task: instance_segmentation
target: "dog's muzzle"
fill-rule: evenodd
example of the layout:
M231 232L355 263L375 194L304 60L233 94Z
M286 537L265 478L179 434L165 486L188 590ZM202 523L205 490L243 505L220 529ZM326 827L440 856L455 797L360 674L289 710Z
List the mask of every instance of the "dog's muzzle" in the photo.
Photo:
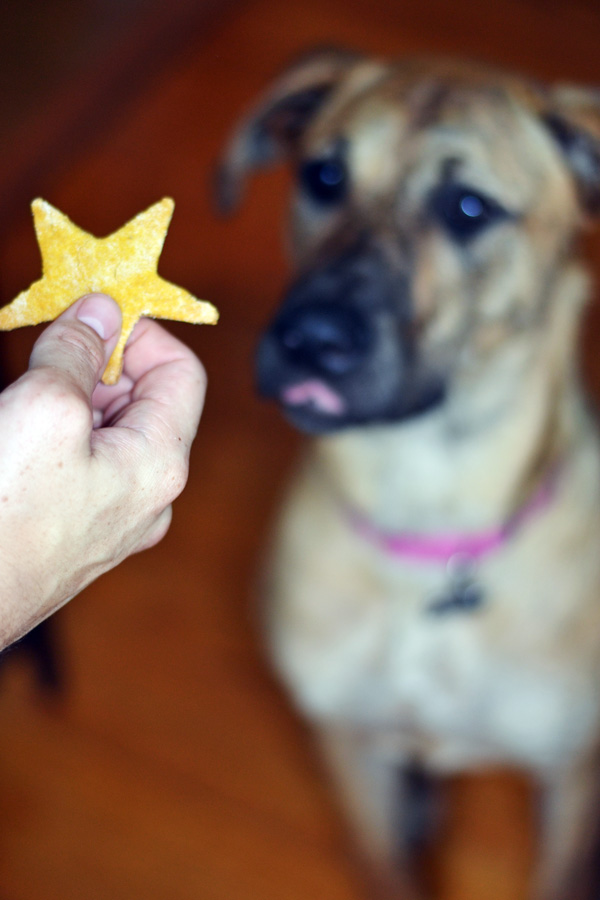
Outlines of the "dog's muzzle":
M346 376L360 367L370 350L372 343L371 330L366 316L351 307L331 303L315 303L288 311L277 319L274 328L274 333L290 363L298 367L326 377Z
M260 342L257 361L259 390L264 395L277 400L293 424L310 433L322 433L347 427L394 420L423 411L441 398L440 385L424 378L404 298L409 294L406 287L390 274L375 250L348 253L333 262L303 276L290 289L279 312Z

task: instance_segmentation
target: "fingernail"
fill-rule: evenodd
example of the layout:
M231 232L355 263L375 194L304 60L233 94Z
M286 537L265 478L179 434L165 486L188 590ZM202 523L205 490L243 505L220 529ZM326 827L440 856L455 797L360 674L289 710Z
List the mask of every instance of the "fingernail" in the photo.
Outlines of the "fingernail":
M109 340L121 327L121 312L116 302L108 296L103 294L89 294L82 302L78 309L76 317L90 327L104 340Z

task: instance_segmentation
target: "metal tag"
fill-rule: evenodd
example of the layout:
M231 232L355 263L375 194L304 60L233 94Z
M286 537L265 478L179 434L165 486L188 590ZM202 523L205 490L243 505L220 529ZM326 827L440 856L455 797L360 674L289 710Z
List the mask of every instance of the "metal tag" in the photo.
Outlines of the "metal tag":
M472 613L482 606L484 599L483 590L476 580L476 568L473 560L469 557L462 554L456 554L447 562L446 569L448 580L447 587L439 597L431 601L427 607L427 612L432 615L444 615L452 613Z

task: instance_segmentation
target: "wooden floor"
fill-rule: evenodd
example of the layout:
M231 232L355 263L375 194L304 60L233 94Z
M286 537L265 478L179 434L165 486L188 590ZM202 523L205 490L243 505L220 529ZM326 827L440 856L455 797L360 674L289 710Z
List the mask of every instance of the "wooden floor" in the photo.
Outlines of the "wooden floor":
M285 175L260 176L240 217L228 223L215 218L210 203L211 167L233 122L264 83L290 56L316 43L339 42L383 53L445 52L467 54L517 67L540 77L593 82L599 78L600 14L593 2L546 0L401 0L245 0L193 17L157 67L146 52L144 76L122 93L111 85L91 110L73 102L69 119L60 93L38 118L17 128L0 189L21 205L1 208L0 273L3 303L39 276L39 260L25 199L41 194L94 234L103 235L167 193L176 199L176 212L161 262L161 274L218 304L223 316L217 329L174 328L203 357L209 373L209 395L187 490L176 505L173 527L162 546L132 559L94 585L53 620L66 684L59 696L46 695L37 687L29 660L16 650L8 654L0 674L0 900L357 900L366 896L333 801L321 778L306 730L290 710L261 657L252 588L268 523L301 440L253 392L252 357L256 337L285 283L286 268L280 240ZM527 789L516 779L494 773L488 778L451 785L455 804L431 870L437 897L451 900L520 900L532 857ZM35 330L6 336L1 345L11 376L22 370ZM599 396L600 374L593 346L600 332L595 309L585 339L591 389ZM600 243L591 237L590 254L599 270Z

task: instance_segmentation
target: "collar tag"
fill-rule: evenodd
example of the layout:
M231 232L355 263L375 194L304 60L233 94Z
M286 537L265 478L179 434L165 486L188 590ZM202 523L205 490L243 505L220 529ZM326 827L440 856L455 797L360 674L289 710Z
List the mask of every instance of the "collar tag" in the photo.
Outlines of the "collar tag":
M448 578L448 584L441 596L429 602L426 607L426 611L429 615L440 616L453 613L471 613L480 609L484 602L484 593L476 578L476 565L472 558L464 554L457 553L449 559L446 565L446 571Z

